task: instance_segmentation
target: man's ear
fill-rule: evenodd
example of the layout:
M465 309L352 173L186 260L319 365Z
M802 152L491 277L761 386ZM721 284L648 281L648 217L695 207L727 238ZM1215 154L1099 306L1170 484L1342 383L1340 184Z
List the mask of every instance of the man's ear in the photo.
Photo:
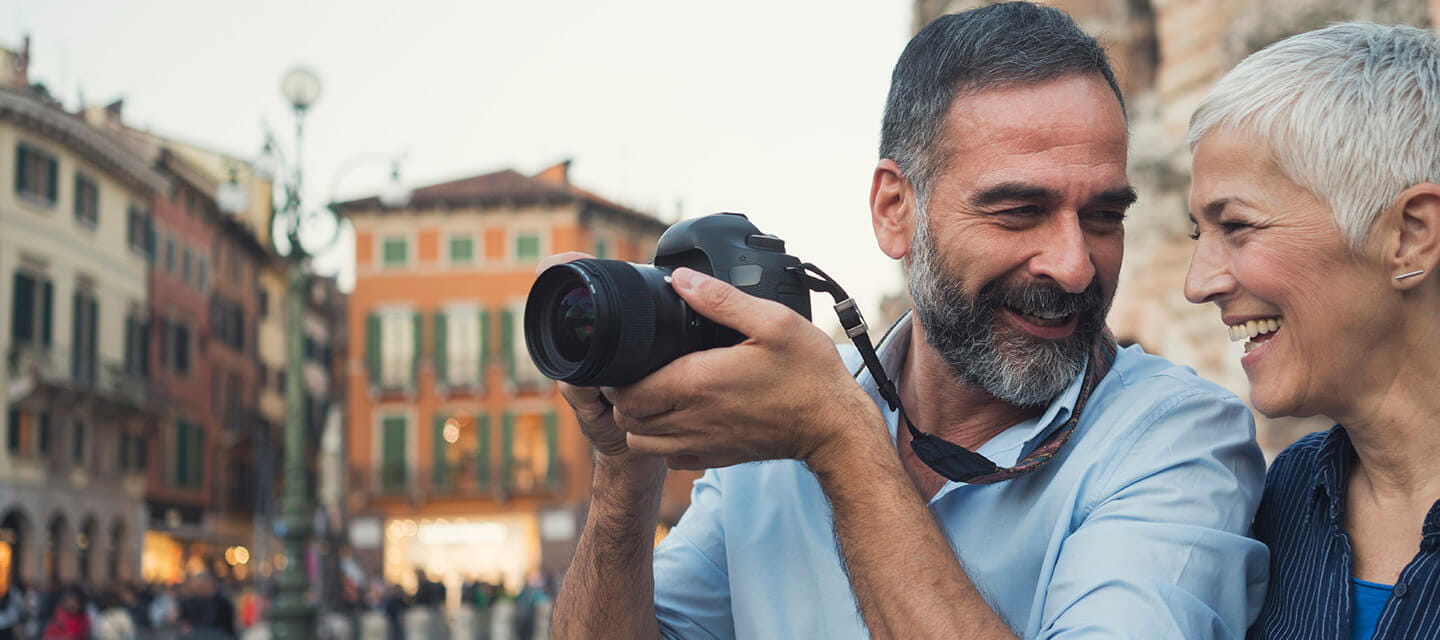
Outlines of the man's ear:
M916 195L910 183L906 180L896 162L890 159L882 159L874 170L870 195L870 205L874 232L880 249L892 259L901 259L908 253L913 235L915 219Z
M1401 289L1410 289L1434 274L1440 262L1440 185L1432 183L1421 183L1406 189L1397 198L1391 210L1393 226L1389 228L1390 241L1386 243L1386 257L1394 286ZM1422 275L1393 280L1394 277L1414 272L1423 271Z

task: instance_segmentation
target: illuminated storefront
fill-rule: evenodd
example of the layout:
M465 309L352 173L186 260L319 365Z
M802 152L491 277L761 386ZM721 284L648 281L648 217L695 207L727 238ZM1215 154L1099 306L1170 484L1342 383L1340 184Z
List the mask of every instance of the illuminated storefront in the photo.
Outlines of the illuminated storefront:
M481 579L490 582L501 582L512 592L520 590L527 574L540 567L540 536L538 520L533 513L490 514L482 518L422 519L393 519L386 524L384 546L384 579L413 591L416 584L415 569L425 571L431 579L442 582L456 595L462 581Z

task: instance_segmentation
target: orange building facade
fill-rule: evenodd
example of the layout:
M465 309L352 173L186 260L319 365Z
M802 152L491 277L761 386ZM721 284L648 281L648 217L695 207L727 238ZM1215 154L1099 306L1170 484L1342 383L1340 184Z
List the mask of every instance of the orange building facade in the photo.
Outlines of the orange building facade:
M591 448L553 382L542 376L529 360L521 328L524 302L542 256L575 250L614 259L649 261L664 224L654 218L613 203L569 184L567 162L530 177L508 170L417 189L405 209L389 209L374 198L339 205L355 229L356 280L349 307L348 425L350 545L366 574L413 588L417 569L457 589L459 582L480 579L517 589L526 576L538 570L558 579L569 564L583 521L590 488ZM664 518L673 524L687 504L691 475L674 474L666 491Z

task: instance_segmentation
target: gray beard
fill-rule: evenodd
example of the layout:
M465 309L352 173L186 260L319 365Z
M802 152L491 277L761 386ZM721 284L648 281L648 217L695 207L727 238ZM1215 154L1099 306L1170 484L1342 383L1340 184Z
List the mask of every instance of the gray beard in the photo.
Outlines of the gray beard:
M1044 406L1064 391L1081 371L1104 325L1108 305L1095 280L1083 293L1071 294L1052 284L1038 283L1009 284L998 280L986 284L972 302L966 299L960 278L951 277L935 247L927 215L919 214L908 267L909 288L917 317L924 327L927 343L936 350L958 379L977 387L999 399L1018 406ZM1075 331L1063 340L1046 340L997 322L997 316L1003 306L1055 313L1079 313Z

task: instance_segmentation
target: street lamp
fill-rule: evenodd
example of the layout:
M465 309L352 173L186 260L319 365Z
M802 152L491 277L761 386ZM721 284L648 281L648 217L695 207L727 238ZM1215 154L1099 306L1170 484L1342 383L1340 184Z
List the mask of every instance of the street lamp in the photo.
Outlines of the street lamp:
M311 532L311 514L314 509L314 500L307 476L308 441L303 392L303 311L309 283L307 263L311 255L301 241L301 228L309 218L301 210L303 126L308 109L320 97L322 86L319 76L305 67L298 67L285 74L281 84L282 92L294 110L296 123L293 164L289 176L283 176L285 199L282 209L272 212L272 241L277 252L285 255L287 263L286 328L286 406L284 474L285 480L280 527L285 559L278 583L278 595L271 610L273 637L284 640L313 639L316 628L316 611L307 599L306 552ZM282 247L279 239L283 236L289 247ZM268 143L278 153L278 144ZM281 224L282 233L274 233Z

